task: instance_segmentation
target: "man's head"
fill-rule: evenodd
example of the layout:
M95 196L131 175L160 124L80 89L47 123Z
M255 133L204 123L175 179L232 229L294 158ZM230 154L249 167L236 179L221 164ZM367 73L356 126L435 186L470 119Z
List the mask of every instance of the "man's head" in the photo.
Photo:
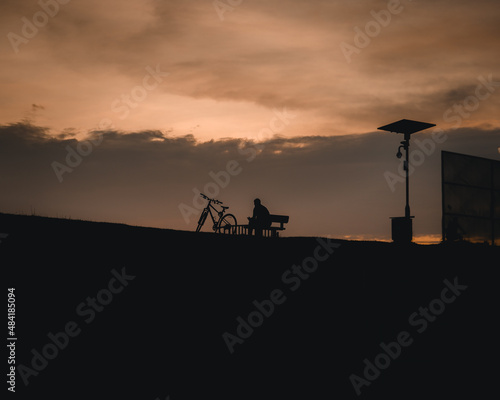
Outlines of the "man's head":
M258 198L257 197L254 201L254 205L256 206L261 204L261 200Z

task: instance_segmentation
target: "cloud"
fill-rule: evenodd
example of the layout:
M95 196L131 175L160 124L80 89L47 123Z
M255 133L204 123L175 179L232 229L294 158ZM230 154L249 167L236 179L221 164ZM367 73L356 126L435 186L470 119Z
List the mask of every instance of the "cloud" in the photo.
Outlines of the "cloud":
M179 2L150 0L145 2L89 0L85 2L72 1L61 7L58 14L15 55L6 39L2 44L2 79L10 82L0 103L0 119L3 123L20 120L31 103L42 104L47 108L37 122L58 129L70 127L84 131L92 129L110 108L110 103L139 83L147 66L160 64L163 71L170 72L168 80L140 106L140 113L119 125L124 129L163 129L166 125L178 128L184 121L175 115L166 117L159 110L176 107L180 99L191 112L193 126L200 123L196 118L206 110L206 100L214 101L209 112L218 116L210 121L211 131L204 134L217 138L233 135L225 122L233 117L234 103L243 104L247 109L238 116L244 125L262 110L283 107L300 111L310 127L309 134L334 134L361 133L399 117L435 121L451 104L445 102L474 84L475 77L499 71L500 62L496 56L495 39L500 33L497 3L489 0L453 2L453 9L447 1L401 1L403 11L392 16L390 22L348 65L340 47L342 42L354 44L355 27L362 29L373 19L371 12L386 10L388 2L384 0L359 1L295 0L268 1L260 0L245 1L220 21L211 1L186 0ZM5 32L20 32L23 16L30 18L41 8L37 3L6 1L1 4L0 16ZM500 125L494 113L500 102L500 96L493 96L465 123L472 126L485 122Z
M396 184L396 190L392 193L384 177L386 170L398 175L398 162L395 155L400 139L398 135L379 132L331 137L311 136L289 138L274 137L260 143L239 139L197 141L193 136L173 137L162 131L121 132L117 131L93 132L88 139L94 141L89 154L81 156L81 162L63 174L63 182L59 182L52 165L56 162L66 165L68 150L88 152L88 142L56 134L45 128L25 123L0 126L0 167L2 171L0 210L4 212L27 212L34 207L42 215L58 216L190 230L194 229L198 215L193 214L187 225L179 210L180 203L196 208L192 200L198 198L194 192L219 189L214 194L228 205L241 223L251 214L252 199L259 196L272 213L291 215L288 235L364 235L389 239L389 217L403 214L404 184ZM440 234L440 149L498 159L499 129L466 128L447 132L447 137L411 176L412 212L417 216L415 228L417 234ZM236 162L238 174L228 176L225 172L230 162ZM431 141L431 132L415 135L414 139ZM416 141L412 141L412 150L418 149Z

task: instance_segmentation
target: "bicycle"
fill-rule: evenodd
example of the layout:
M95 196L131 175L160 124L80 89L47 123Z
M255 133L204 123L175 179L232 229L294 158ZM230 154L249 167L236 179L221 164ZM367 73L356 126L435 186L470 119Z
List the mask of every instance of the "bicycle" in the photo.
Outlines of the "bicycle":
M206 220L208 215L210 214L213 224L212 229L217 233L231 233L231 227L235 227L237 223L235 216L231 214L225 214L225 211L230 207L226 206L222 206L223 203L221 201L214 199L208 197L202 193L199 195L208 201L208 204L203 210L199 219L197 228L196 232L200 231ZM216 204L221 206L222 211L217 210L212 203ZM212 208L218 216L218 221L213 215Z

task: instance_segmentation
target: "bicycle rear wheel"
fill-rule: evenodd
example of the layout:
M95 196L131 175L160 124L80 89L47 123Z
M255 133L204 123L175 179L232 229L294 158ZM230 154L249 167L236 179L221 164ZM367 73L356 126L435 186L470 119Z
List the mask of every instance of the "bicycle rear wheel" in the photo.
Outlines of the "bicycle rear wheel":
M208 209L205 208L202 212L199 219L198 224L196 231L197 232L199 232L201 229L206 220L208 213Z
M231 214L226 214L219 222L217 227L216 229L216 233L222 233L229 234L233 233L232 229L237 225L237 222L235 216Z

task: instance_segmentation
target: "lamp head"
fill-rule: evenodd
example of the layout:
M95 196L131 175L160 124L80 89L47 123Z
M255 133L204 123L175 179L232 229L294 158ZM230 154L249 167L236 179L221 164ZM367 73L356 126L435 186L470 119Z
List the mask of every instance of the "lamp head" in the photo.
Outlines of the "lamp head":
M401 148L404 146L399 146L398 149L398 151L396 155L399 160L402 156Z

